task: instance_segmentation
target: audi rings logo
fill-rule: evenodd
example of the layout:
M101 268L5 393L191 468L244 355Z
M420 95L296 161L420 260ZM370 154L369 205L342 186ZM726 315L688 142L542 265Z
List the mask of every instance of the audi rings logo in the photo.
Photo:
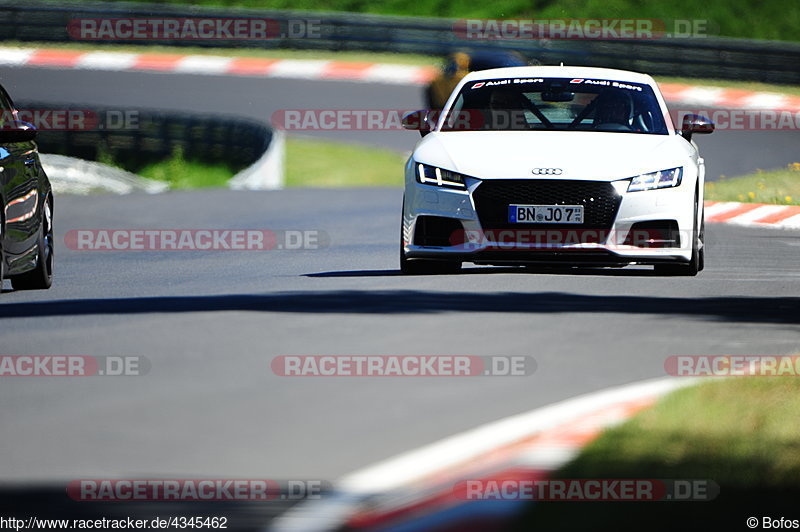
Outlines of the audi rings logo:
M563 171L561 168L532 168L532 175L562 175Z

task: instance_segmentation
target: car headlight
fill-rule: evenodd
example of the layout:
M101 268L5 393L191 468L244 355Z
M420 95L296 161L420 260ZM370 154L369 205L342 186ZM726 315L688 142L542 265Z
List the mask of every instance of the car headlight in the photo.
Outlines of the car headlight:
M679 186L682 179L682 167L675 168L639 175L631 178L627 191L632 192L674 187Z
M436 167L431 166L418 163L416 169L416 177L418 182L422 184L451 188L462 189L466 189L466 180L464 175L454 172Z

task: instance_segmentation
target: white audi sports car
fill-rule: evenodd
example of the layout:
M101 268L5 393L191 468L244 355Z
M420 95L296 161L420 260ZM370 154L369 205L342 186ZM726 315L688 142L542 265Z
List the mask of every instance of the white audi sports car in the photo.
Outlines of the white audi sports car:
M656 82L648 75L618 70L582 67L536 66L477 71L466 76L454 90L441 113L417 111L404 116L403 125L408 129L419 129L422 136L406 165L401 238L401 270L405 273L455 273L463 262L496 265L538 264L621 267L630 264L654 265L657 274L694 275L703 268L703 190L705 166L691 135L713 132L713 123L699 115L685 115L677 131Z

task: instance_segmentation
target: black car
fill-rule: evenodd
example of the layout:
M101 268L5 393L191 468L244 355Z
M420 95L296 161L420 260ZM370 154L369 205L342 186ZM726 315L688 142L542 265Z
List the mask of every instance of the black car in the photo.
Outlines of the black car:
M10 279L14 289L48 289L52 283L54 240L53 235L53 199L51 185L41 165L36 142L36 130L29 124L19 121L17 110L5 89L0 86L0 105L2 113L0 117L0 198L3 208L0 212L0 282L5 278Z

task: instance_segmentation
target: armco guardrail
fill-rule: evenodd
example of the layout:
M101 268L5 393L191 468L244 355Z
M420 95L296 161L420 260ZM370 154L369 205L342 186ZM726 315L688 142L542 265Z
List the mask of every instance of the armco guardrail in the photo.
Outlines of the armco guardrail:
M723 38L681 38L626 41L570 40L466 40L454 29L454 20L405 17L392 17L346 13L315 13L292 11L265 11L205 8L186 6L122 3L80 2L69 4L11 0L0 0L0 39L23 41L72 41L67 29L68 22L77 18L162 17L267 18L274 20L284 28L292 21L314 21L315 33L304 38L283 37L253 41L195 40L169 41L148 41L153 44L340 50L363 50L442 55L454 50L497 48L515 49L546 64L566 64L623 68L663 75L754 80L790 84L800 83L800 44Z
M185 158L210 163L225 163L235 170L240 170L256 162L268 149L274 132L265 124L236 117L130 109L125 111L127 118L119 118L119 111L100 107L89 109L84 105L70 105L17 101L16 106L25 114L25 110L33 110L38 116L47 110L76 110L84 116L83 128L40 129L38 139L39 151L97 161L103 153L110 155L114 160L135 162L137 166L163 160L180 148Z

